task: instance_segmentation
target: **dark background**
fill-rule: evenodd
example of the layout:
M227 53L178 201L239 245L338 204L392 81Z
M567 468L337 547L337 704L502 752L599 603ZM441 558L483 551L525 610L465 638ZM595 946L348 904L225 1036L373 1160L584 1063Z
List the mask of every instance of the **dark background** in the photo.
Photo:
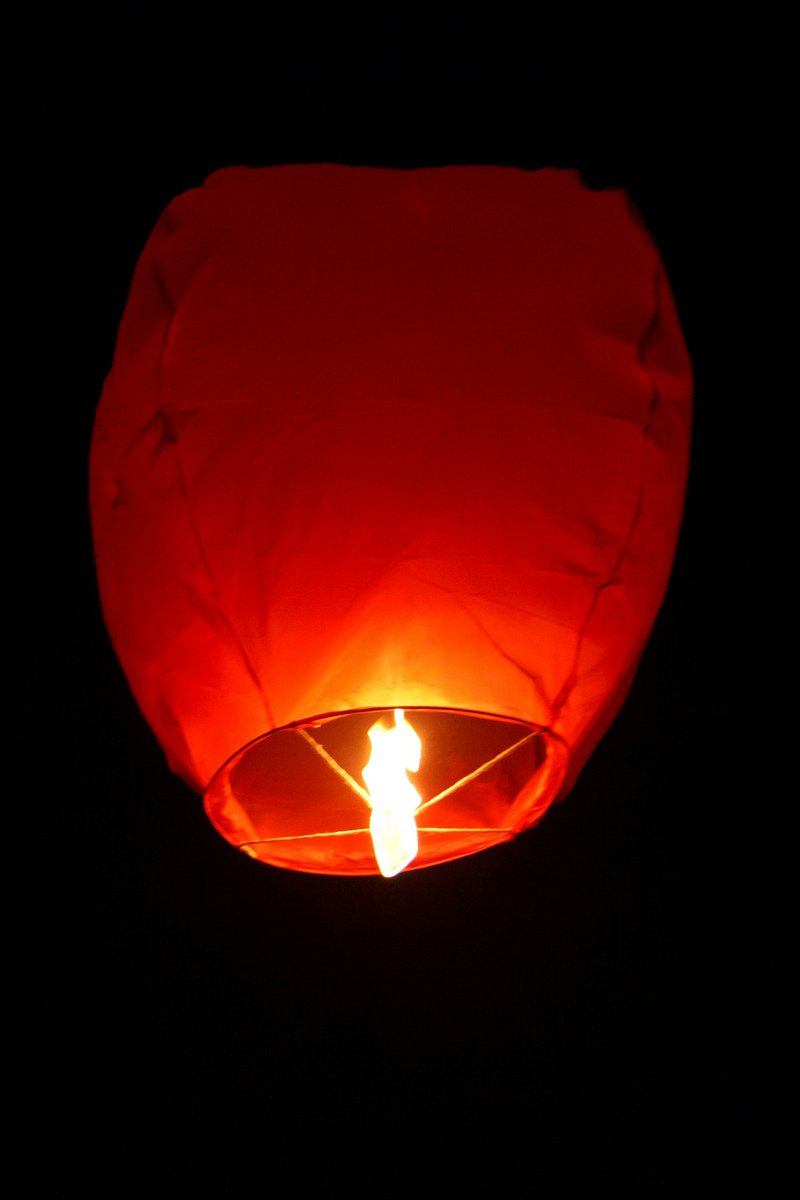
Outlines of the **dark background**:
M790 746L793 548L790 359L788 4L533 5L524 18L490 10L467 21L406 7L364 19L295 7L291 14L127 1L102 7L7 6L7 263L11 264L6 440L11 736L5 797L12 821L10 918L22 949L9 1071L23 1164L16 1195L51 1171L66 1193L120 1195L131 1182L183 1196L197 1168L235 1195L252 1181L279 1194L454 1186L683 1197L692 1181L716 1196L751 1175L764 1195L774 1195L786 1134L790 1007L780 975L789 948L789 877L779 860L794 787L779 774L781 752ZM103 628L94 581L86 492L90 430L136 258L168 200L221 166L308 161L405 167L465 163L579 167L590 185L628 189L663 254L695 368L697 409L686 513L670 588L628 701L570 795L540 826L503 848L391 881L315 878L268 868L233 851L205 820L199 798L171 776L129 693Z

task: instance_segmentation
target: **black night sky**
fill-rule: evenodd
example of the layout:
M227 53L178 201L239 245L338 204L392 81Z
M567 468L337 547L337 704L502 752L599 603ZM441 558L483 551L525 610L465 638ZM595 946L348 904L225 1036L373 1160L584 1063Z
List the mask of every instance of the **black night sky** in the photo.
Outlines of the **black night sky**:
M749 18L725 3L529 4L525 19L493 12L466 21L408 8L364 19L298 6L292 13L127 1L105 6L8 5L4 19L10 75L6 250L12 266L6 450L10 666L11 943L18 948L8 1073L24 1154L8 1194L187 1194L203 1178L236 1196L253 1185L278 1195L434 1188L683 1197L693 1183L715 1197L747 1177L773 1196L788 1133L784 1100L790 1005L779 975L789 947L789 875L779 862L793 790L778 765L792 738L789 601L796 560L790 506L790 357L788 4L751 5ZM629 698L572 792L538 827L505 847L392 881L312 877L265 867L234 851L205 820L200 799L170 773L129 692L104 630L95 586L87 498L87 462L92 423L135 261L168 201L220 167L323 161L402 167L469 163L578 167L590 185L627 188L663 254L695 370L696 414L686 514L669 591Z

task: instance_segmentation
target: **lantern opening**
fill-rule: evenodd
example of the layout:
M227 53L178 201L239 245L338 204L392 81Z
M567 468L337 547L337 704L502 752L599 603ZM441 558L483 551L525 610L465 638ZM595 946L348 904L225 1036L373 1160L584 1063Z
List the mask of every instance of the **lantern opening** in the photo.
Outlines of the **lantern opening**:
M508 840L540 818L559 789L568 756L562 742L548 730L516 720L447 710L418 708L403 710L380 709L329 715L274 731L244 747L216 774L205 794L205 808L214 825L230 842L254 858L274 865L318 873L390 875L451 860ZM393 805L374 802L378 787L365 759L374 743L406 729L422 741L421 757L403 757L401 796ZM414 770L413 785L404 772Z

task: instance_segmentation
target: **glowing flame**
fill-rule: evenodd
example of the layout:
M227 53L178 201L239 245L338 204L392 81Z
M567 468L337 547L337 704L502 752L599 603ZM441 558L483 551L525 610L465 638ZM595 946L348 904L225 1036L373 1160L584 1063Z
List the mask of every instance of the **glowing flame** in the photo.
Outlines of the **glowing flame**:
M372 807L370 828L376 860L382 875L387 878L396 875L416 857L418 850L418 833L414 814L422 799L405 773L418 771L421 757L421 741L413 728L405 721L403 709L394 709L395 726L387 728L379 722L370 729L368 735L372 746L371 757L361 773L369 793Z

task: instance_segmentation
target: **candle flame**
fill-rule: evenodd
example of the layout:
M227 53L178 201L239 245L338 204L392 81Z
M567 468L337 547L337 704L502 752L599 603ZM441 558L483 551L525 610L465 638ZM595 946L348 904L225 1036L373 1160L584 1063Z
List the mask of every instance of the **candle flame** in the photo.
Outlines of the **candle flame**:
M395 726L387 728L378 721L367 733L372 747L370 758L361 774L369 792L371 805L370 831L377 863L383 877L391 877L399 873L416 857L418 850L418 833L414 814L422 799L407 776L407 771L416 772L419 768L422 748L420 738L405 718L403 709L394 709Z

